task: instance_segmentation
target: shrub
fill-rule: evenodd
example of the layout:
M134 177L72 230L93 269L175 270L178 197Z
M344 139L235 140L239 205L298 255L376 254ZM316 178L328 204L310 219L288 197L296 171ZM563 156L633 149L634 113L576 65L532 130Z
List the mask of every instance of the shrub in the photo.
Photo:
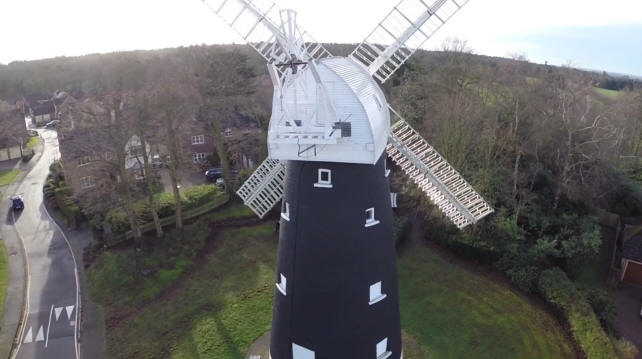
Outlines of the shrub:
M399 245L400 242L405 239L412 226L411 223L407 217L394 215L392 219L393 236L395 245Z
M82 220L82 214L80 208L77 203L73 199L69 197L68 189L65 187L59 187L53 190L53 195L55 199L57 206L60 210L64 216L67 221L68 226L73 228L77 228Z
M539 279L538 285L538 289L544 298L567 317L573 337L582 349L587 359L604 359L619 358L612 341L601 327L600 323L593 310L583 295L569 279L563 271L558 268L554 268L542 272Z
M608 333L615 336L619 336L617 321L617 311L612 296L607 291L596 288L587 288L583 290L588 301L598 318L604 330Z
M211 185L199 185L182 191L181 203L183 211L187 211L201 207L215 200L220 192L217 186ZM129 220L126 211L121 207L110 210L107 215L106 219L110 226L113 233L124 233L130 230ZM165 192L155 195L156 204L159 217L163 218L175 215L175 205L173 192ZM153 220L150 207L147 199L138 200L134 205L134 212L139 223L148 223Z
M32 149L26 149L24 150L23 151L22 160L23 162L27 162L31 160L34 157L35 153Z
M506 274L512 282L516 285L522 290L530 293L535 292L537 285L537 281L539 277L540 273L540 268L533 266L518 266L506 270Z

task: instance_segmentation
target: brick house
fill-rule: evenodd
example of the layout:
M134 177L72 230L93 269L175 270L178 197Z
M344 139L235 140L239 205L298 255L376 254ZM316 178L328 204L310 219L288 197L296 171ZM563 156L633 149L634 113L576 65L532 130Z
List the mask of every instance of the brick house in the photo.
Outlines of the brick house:
M0 161L18 158L22 156L22 148L27 142L29 138L21 103L17 103L13 105L0 101Z

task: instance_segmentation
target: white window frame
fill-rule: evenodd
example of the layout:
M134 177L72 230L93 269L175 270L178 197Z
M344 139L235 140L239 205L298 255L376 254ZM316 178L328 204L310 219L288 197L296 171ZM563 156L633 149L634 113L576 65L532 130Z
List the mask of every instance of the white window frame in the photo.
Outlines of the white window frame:
M394 208L398 208L397 200L398 194L394 192L392 192L390 193L391 201L391 207Z
M387 349L388 345L388 338L386 337L376 345L376 355L377 355L376 359L385 359L389 358L392 354L392 352Z
M332 182L332 171L328 169L324 169L320 168L319 170L318 168L318 180L314 185L314 187L319 188L331 188L333 187ZM327 180L323 179L324 175L327 175Z
M391 171L392 170L388 169L387 162L387 158L385 159L384 160L385 177L388 177Z
M290 207L288 202L284 201L283 201L281 213L281 216L284 220L289 221L290 221Z
M144 169L139 169L141 170L136 170L135 173L134 178L135 176L135 180L144 180L145 178L145 173Z
M370 227L376 225L380 223L380 221L376 220L375 217L375 209L373 208L369 208L365 210L366 214L366 219L364 227Z
M373 305L381 301L387 297L387 294L382 293L381 290L382 282L380 281L371 285L370 284L369 293L369 305Z
M294 343L292 343L292 349L293 359L315 359L315 352L304 347L298 345Z
M280 275L280 280L277 284L276 282L276 287L285 297L287 294L287 279L281 272Z
M204 135L198 135L196 136L192 136L192 145L202 145L206 142L205 141Z
M81 189L86 189L90 188L95 187L95 183L93 181L93 177L91 176L80 177L79 181Z
M193 158L193 163L199 163L204 162L207 158L207 153L194 153L192 154Z
M87 155L78 158L78 167L82 167L88 165L91 161L91 156Z

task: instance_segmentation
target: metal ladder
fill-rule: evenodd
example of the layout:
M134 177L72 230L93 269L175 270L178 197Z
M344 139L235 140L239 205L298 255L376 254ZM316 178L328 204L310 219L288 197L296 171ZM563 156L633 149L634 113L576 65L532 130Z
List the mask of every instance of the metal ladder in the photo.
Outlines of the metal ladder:
M244 203L256 214L262 219L281 199L283 195L285 175L285 170L284 165L277 160L267 158L255 171L236 193L243 199Z

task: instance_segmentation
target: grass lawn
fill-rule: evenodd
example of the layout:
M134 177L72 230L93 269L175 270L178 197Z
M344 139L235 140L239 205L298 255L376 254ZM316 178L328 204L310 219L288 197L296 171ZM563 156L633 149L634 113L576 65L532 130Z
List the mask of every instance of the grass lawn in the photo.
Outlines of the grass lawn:
M143 276L132 276L133 251L129 249L105 253L89 268L90 292L94 300L105 305L107 326L107 351L110 358L190 358L241 359L253 341L270 329L277 245L272 222L245 227L222 229L209 245L196 238L211 236L204 219L191 225L182 245L159 244L141 265L145 268L158 268ZM563 331L549 314L503 285L464 269L439 257L422 245L407 243L399 259L402 323L415 340L404 335L405 359L415 359L438 358L573 358L573 353ZM232 205L216 218L233 218L238 209Z
M0 239L0 317L2 314L7 290L8 278L8 257L6 248L4 240Z
M424 346L432 359L445 358L571 358L575 356L565 333L555 319L546 311L531 303L529 299L504 285L463 268L439 256L423 245L407 242L401 249L399 258L400 300L403 327Z
M613 100L617 99L621 94L621 92L619 91L595 87L595 92L600 95Z
M116 293L109 293L110 282L100 282L98 286L92 284L92 296L102 302L111 303L106 308L108 332L107 344L109 357L118 358L198 358L235 359L242 358L251 343L270 328L272 300L274 292L274 269L276 261L276 240L272 222L257 226L226 230L219 233L212 250L197 264L198 270L188 276L176 287L143 305L137 297L137 292L120 291ZM102 276L114 277L104 272L122 272L122 264L106 266L96 263L89 269L90 281ZM129 304L135 305L134 311L130 310ZM164 282L160 275L155 281Z
M17 178L20 174L20 170L18 169L14 169L12 170L8 170L0 171L0 187L12 184Z
M39 142L39 137L37 136L33 136L35 137L30 137L29 140L26 145L26 148L33 148L37 146Z

